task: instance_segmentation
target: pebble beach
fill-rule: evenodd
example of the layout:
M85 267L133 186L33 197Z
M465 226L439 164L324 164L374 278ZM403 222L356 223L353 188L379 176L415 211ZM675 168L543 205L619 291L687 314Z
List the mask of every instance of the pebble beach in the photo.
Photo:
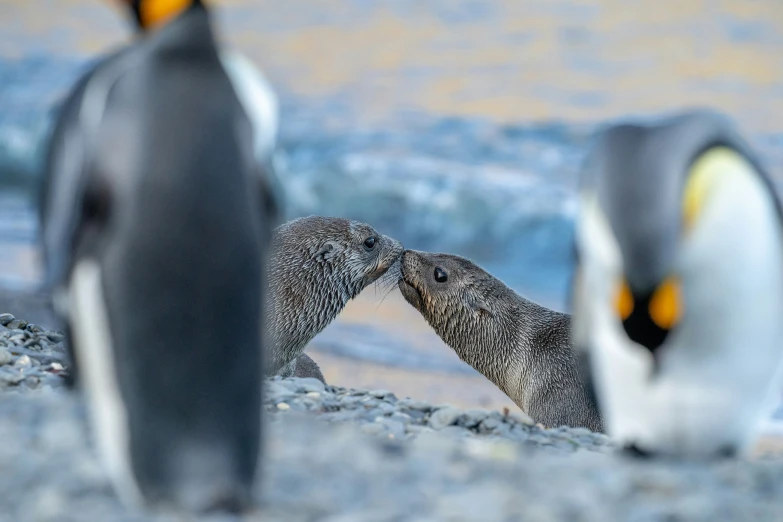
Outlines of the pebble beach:
M265 457L258 489L258 510L240 519L232 516L207 516L191 520L352 521L607 521L678 521L779 520L783 509L783 459L763 457L715 462L644 461L621 456L607 437L582 428L544 428L520 413L480 409L466 410L395 395L391 390L362 390L326 385L314 379L273 379L266 381L264 407L266 412ZM0 484L0 521L183 521L166 513L150 516L125 510L118 502L91 445L82 397L66 388L63 377L68 367L64 335L4 313L0 318Z

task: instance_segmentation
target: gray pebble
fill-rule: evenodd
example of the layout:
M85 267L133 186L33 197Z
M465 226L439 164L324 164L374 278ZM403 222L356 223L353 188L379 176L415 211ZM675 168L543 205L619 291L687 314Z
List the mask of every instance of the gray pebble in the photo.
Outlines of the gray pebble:
M378 389L374 390L372 390L367 392L367 394L377 398L382 399L387 396L392 395L388 390Z
M57 332L48 332L47 331L46 336L51 342L58 343L62 342L65 338L65 336L63 332Z
M404 423L402 424L407 424L411 422L412 419L411 416L405 413L402 413L398 411L395 411L391 414L390 419L398 421Z
M457 426L451 425L443 428L438 431L439 434L457 438L472 437L473 435L470 431L464 428Z
M16 319L14 319L7 324L6 327L10 329L22 329L26 327L27 326L27 322L22 320Z
M405 433L405 425L401 422L387 418L380 418L375 421L385 426L386 430L396 438L402 438Z
M397 410L394 406L390 404L385 402L382 402L378 404L377 409L382 413L385 415L391 415L397 411Z
M31 323L30 323L26 326L26 330L27 330L34 333L39 333L45 330L41 326Z
M23 381L25 377L20 368L16 368L8 366L0 367L0 384L8 386L14 386Z
M7 349L1 346L0 347L0 366L8 364L12 361L12 356Z
M398 401L398 407L408 408L412 410L420 411L425 412L430 411L434 408L432 405L423 401L415 400L409 398L405 398Z
M323 392L325 389L325 384L319 380L314 378L302 378L298 380L299 388L306 392Z
M4 314L0 314L0 325L5 326L6 326L13 321L14 321L15 317L11 314L7 313L2 313Z
M455 423L458 418L461 414L461 412L455 408L451 407L445 407L440 409L439 409L432 413L429 420L429 425L436 430L440 430Z
M276 398L281 400L295 394L295 390L293 390L283 382L269 380L266 384L266 391L269 398Z
M490 432L494 431L504 424L503 422L496 418L489 417L484 419L481 423L479 427L482 431Z
M23 368L32 366L32 362L31 358L27 355L22 355L17 358L14 364L16 366L21 367Z
M577 427L575 428L570 428L569 430L572 435L577 436L581 436L592 435L593 433L592 431L586 428L582 427Z

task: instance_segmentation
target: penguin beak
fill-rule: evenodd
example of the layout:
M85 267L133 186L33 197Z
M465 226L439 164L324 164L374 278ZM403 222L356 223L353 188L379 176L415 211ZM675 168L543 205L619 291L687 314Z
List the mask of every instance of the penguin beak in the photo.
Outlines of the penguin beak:
M188 7L194 4L200 3L193 0L122 0L126 3L130 3L135 15L138 26L142 31L146 31L162 25L182 12Z
M624 330L631 340L653 352L661 346L672 329L678 325L682 317L683 309L680 282L676 276L668 276L650 291L641 291L633 290L624 277L617 283L614 299L614 310L622 324Z

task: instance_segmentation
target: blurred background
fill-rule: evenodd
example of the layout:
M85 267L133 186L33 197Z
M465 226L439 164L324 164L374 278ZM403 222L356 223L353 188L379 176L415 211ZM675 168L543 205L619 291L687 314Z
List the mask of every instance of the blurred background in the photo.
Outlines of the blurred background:
M272 80L283 104L279 162L287 190L287 218L312 214L343 216L365 221L414 249L449 252L468 256L528 298L565 311L577 174L590 134L600 125L620 117L652 117L687 106L711 106L735 118L779 184L783 171L783 4L777 0L578 1L462 0L214 0L221 38L245 52ZM0 0L0 310L43 324L51 321L32 292L39 279L36 220L30 196L37 188L41 146L51 120L51 110L73 81L95 58L131 38L130 23L111 0ZM349 387L386 388L401 396L464 407L517 408L503 393L455 356L394 289L388 296L370 287L308 349L331 384Z

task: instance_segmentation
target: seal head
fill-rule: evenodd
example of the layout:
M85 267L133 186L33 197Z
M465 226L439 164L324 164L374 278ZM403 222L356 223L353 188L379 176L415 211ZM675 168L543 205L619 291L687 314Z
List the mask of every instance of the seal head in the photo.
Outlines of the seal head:
M567 315L547 309L523 298L496 278L469 260L456 255L429 253L406 250L402 256L401 275L398 285L403 296L424 318L442 339L465 361L495 384L536 421L554 427L562 425L586 427L595 431L602 430L602 423L594 403L586 393L575 355L569 341L570 319Z
M397 265L403 248L399 242L378 232L368 224L341 218L311 216L287 222L275 230L268 278L270 290L268 324L270 339L270 357L269 374L291 375L295 369L282 370L285 366L290 365L303 351L307 343L337 317L347 303L368 286L378 280ZM396 280L396 271L392 270L392 278Z

